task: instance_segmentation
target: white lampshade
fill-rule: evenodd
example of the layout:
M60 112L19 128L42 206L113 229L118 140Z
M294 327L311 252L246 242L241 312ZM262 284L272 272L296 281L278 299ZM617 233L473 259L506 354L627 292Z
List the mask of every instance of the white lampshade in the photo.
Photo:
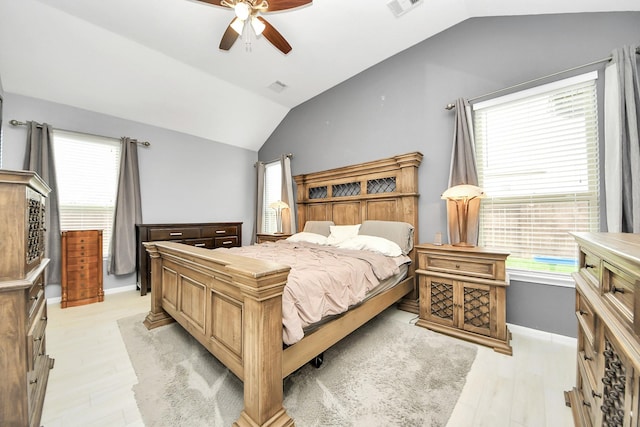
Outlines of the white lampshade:
M256 36L257 36L261 35L264 30L266 26L266 25L255 16L254 15L251 19L251 24Z
M271 208L277 210L281 210L287 208L289 208L288 204L280 200L273 202L268 206Z
M235 18L231 24L230 25L233 30L240 35L242 35L243 30L245 22L244 21L239 19L240 18Z
M441 196L442 199L460 200L465 199L480 198L484 197L485 194L481 188L473 185L465 184L461 184L463 185L458 185L448 188Z

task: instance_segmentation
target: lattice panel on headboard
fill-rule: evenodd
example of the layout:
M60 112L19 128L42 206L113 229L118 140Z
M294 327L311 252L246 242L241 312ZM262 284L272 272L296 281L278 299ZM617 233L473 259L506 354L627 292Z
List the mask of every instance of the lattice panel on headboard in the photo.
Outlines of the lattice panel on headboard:
M317 187L309 188L309 199L323 199L328 197L328 193L327 186L320 186L322 187Z
M361 194L361 187L360 182L352 182L348 183L336 184L332 185L332 197L341 197L356 196Z
M396 177L394 176L392 177L387 177L375 179L371 179L367 181L367 194L376 194L394 192L396 191Z

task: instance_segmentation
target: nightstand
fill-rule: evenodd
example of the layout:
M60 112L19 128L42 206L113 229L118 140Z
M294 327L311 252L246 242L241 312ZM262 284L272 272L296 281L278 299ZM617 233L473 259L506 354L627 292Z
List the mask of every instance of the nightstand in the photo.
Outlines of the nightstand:
M256 242L258 244L266 242L274 242L276 241L285 239L291 236L291 234L277 233L257 233L257 237Z
M505 263L508 252L479 247L468 247L445 245L420 244L415 246L417 253L417 273L419 288L419 303L420 313L417 325L452 336L491 347L497 352L512 355L510 343L511 335L506 325L506 288L509 284L506 272Z

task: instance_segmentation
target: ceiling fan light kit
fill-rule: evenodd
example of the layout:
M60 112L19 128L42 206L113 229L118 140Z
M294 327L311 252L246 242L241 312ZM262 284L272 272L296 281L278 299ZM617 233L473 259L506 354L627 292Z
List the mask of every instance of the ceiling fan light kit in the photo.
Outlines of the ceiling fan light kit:
M303 6L312 3L312 0L201 0L199 1L235 10L235 16L223 34L219 47L222 50L229 50L245 29L245 24L249 21L252 29L256 36L263 35L272 44L284 54L288 54L292 49L290 45L282 35L267 21L258 14L287 10Z

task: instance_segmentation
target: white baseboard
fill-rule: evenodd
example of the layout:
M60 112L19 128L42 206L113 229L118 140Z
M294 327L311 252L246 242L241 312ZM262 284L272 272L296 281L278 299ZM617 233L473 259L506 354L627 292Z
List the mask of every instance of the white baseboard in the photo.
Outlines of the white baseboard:
M137 285L133 284L134 285L122 286L113 288L105 289L104 292L105 295L114 294L128 291L137 290ZM59 304L61 301L61 297L50 297L52 298L47 298L47 304Z
M510 331L519 334L528 336L533 338L550 341L566 345L577 346L577 339L572 337L556 334L535 329L512 324L508 324Z

